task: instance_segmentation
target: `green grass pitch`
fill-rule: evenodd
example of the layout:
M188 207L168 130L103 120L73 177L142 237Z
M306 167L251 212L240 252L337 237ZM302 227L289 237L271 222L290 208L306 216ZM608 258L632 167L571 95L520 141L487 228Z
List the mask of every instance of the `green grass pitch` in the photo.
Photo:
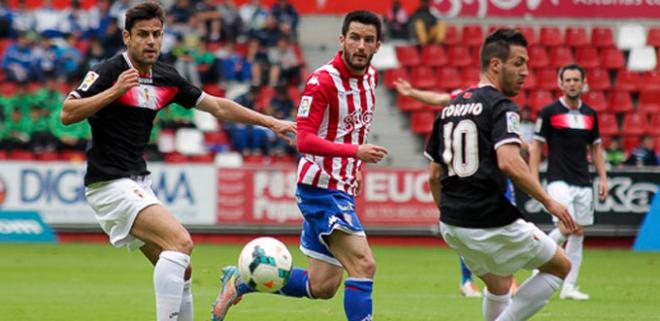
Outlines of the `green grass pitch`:
M139 252L130 252L102 244L16 245L2 244L0 248L0 321L50 320L139 321L154 320L154 301L152 289L152 268ZM461 297L458 292L459 270L456 254L447 248L374 246L378 266L374 294L375 319L379 321L398 321L481 320L481 300ZM636 253L626 250L605 250L587 249L580 279L581 288L593 297L587 302L559 301L556 295L544 309L531 320L538 321L635 321L660 320L660 253ZM288 298L267 294L248 295L240 304L230 310L228 321L331 321L344 320L341 290L336 298L326 301ZM222 266L235 262L241 247L237 245L198 245L193 253L195 311L196 321L210 320L210 307L217 293L219 271ZM294 245L290 244L295 264L304 266L306 261ZM517 277L520 282L528 276L529 272L521 272Z

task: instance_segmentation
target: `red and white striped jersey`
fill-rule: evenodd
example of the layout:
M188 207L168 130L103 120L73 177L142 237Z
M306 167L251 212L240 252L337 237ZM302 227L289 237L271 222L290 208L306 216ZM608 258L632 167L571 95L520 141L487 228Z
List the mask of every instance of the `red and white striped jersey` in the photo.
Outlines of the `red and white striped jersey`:
M342 52L340 50L333 60L316 70L308 77L298 109L297 122L298 138L303 134L312 134L333 144L345 152L341 153L323 153L327 156L304 153L298 164L298 183L306 184L322 188L339 190L354 196L357 188L356 175L361 166L362 162L354 156L358 146L367 142L375 106L375 88L378 80L376 71L371 65L363 76L355 77L351 75L341 59Z

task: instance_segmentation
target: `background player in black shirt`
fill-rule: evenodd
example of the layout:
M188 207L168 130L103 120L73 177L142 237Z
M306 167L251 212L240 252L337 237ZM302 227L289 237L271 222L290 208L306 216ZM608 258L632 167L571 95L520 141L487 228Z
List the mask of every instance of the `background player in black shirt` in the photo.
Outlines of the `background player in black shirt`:
M560 69L558 76L559 85L563 92L563 97L541 110L536 125L530 163L532 173L538 180L539 166L544 143L548 144L547 192L555 199L566 206L578 226L577 230L571 233L565 229L562 223L555 220L557 227L548 235L561 246L567 239L566 252L572 264L572 269L566 278L560 294L560 299L588 300L589 295L580 291L576 285L582 259L582 252L584 236L583 227L594 224L594 209L592 183L588 168L587 150L590 149L593 162L600 178L599 189L599 196L603 201L608 195L607 179L601 140L599 133L597 112L581 101L581 97L586 78L585 70L577 64L570 64Z
M193 306L190 285L191 269L190 260L193 244L189 233L160 203L151 188L151 180L142 157L157 111L174 102L185 107L206 111L221 119L269 127L284 139L289 140L285 134L295 132L295 124L260 114L224 98L210 96L188 83L171 66L158 62L163 35L164 12L156 2L146 2L134 6L127 11L123 36L127 51L97 65L65 100L60 118L65 125L88 119L92 130L92 145L87 151L88 163L85 179L86 196L103 230L108 234L113 245L140 249L154 265L154 286L156 294L157 321L193 321Z
M441 232L445 241L461 255L470 269L486 283L483 310L485 321L526 320L543 307L558 288L570 269L570 262L563 251L544 233L532 224L524 221L520 212L504 197L507 176L522 190L541 202L548 210L572 230L576 228L565 207L549 197L538 182L534 179L520 154L519 119L516 106L508 97L517 95L527 74L527 41L520 32L512 29L500 29L487 37L481 49L481 82L479 87L466 90L451 101L437 117L425 153L432 161L430 167L430 183L432 194L441 212ZM541 270L521 285L513 300L510 291L513 273L522 268Z

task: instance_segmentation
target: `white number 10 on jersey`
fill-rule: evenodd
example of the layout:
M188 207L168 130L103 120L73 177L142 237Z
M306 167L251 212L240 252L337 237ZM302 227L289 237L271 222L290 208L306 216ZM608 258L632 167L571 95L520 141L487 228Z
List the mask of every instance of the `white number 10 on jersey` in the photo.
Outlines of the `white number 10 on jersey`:
M443 128L444 146L444 150L442 155L444 163L447 165L449 176L457 175L460 177L467 177L473 175L477 171L479 166L478 143L478 134L476 125L470 118L459 121L455 128L453 123L446 123Z

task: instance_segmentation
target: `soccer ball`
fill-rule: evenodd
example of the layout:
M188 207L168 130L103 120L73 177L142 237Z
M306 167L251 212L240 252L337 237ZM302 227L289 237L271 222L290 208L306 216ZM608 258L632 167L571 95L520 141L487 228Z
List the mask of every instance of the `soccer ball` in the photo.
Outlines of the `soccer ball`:
M271 237L260 237L249 242L241 251L238 264L240 275L243 281L252 288L260 292L267 292L271 293L280 290L287 282L290 276L293 265L291 254L285 245L280 241Z

